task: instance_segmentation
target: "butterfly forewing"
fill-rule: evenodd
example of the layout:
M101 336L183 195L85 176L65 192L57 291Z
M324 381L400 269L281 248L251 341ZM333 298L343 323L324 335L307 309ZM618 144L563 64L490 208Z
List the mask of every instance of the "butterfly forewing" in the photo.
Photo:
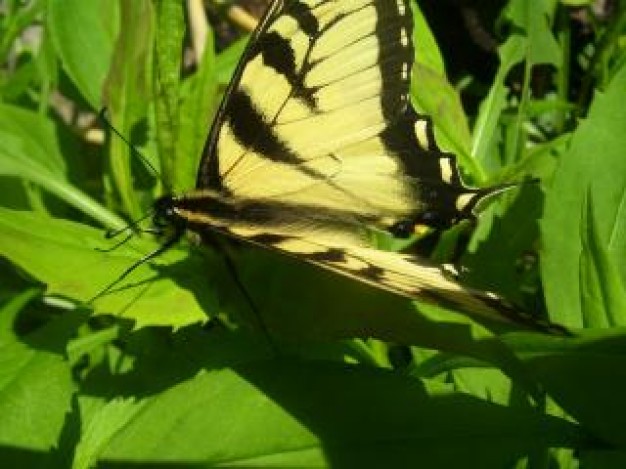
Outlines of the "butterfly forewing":
M410 39L412 24L410 12L404 1L355 1L299 2L288 1L273 8L245 55L224 107L222 120L213 129L198 182L198 187L222 187L234 196L253 199L287 199L292 203L343 210L351 209L360 215L407 215L415 211L415 181L401 177L404 173L402 161L388 152L381 136L391 123L398 119L406 105L413 51Z

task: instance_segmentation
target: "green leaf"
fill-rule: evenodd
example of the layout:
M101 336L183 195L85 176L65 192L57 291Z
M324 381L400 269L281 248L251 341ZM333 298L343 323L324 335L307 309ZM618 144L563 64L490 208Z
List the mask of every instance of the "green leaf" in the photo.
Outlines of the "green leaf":
M497 129L501 116L507 105L508 88L505 84L505 80L512 67L523 60L526 41L524 37L512 34L498 50L498 54L500 58L500 64L494 81L487 95L480 105L479 114L473 129L471 155L479 161L488 172L493 172L501 168L502 162L495 148L497 134Z
M499 179L507 181L523 181L530 176L533 179L537 179L548 185L551 180L557 167L557 156L565 152L571 138L571 134L565 133L558 137L546 142L535 145L525 151L523 157L516 163L508 166L504 169L502 175Z
M218 83L224 86L229 83L239 61L249 41L249 37L243 37L233 43L217 55L216 60L216 78Z
M25 342L46 345L39 349L30 347L20 340L3 341L0 345L0 412L2 419L0 426L0 445L40 451L48 451L58 444L58 440L65 421L66 414L69 410L74 387L69 366L59 353L64 342L71 333L75 332L76 325L73 318L62 318L49 324L24 338ZM0 316L9 315L15 316L16 303L21 301L17 299L0 309Z
M181 113L179 107L181 78L180 74L183 54L183 42L185 31L183 4L176 0L164 0L156 3L156 10L157 24L155 65L156 83L156 116L158 132L157 136L163 175L168 185L167 190L176 192L188 189L187 173L178 174L180 169L178 162L182 159L191 157L188 155L178 155L176 151L179 138Z
M568 422L522 409L508 409L461 394L454 394L438 386L426 387L417 380L370 368L337 364L278 360L272 360L218 369L210 369L147 400L139 413L116 434L102 455L103 460L145 462L170 461L216 465L283 466L395 467L420 464L429 467L460 466L467 460L480 461L480 467L499 467L538 448L573 444L578 437L576 427Z
M176 152L177 156L177 173L180 186L187 189L195 186L198 169L205 144L218 104L218 86L216 72L216 61L212 31L209 31L207 42L202 59L197 72L183 83L181 91L180 120L180 129Z
M434 36L428 24L426 19L422 13L417 2L412 1L411 6L413 17L413 35L412 39L415 50L415 61L442 76L445 76L445 72L444 61Z
M23 308L35 298L41 295L41 291L39 288L30 288L14 296L0 308L0 346L8 345L19 341L19 338L14 329L15 321L17 316Z
M546 205L541 226L543 238L542 275L550 316L559 322L578 327L583 324L582 282L581 259L588 266L589 261L598 262L597 254L601 248L610 259L620 260L626 258L626 216L624 212L626 187L626 160L623 155L626 144L626 108L622 105L626 100L626 67L622 67L605 92L596 95L588 116L574 133L569 152L562 155L559 167L546 197ZM593 201L592 211L596 221L594 239L600 240L601 247L594 241L595 253L581 253L585 247L580 235L588 230L583 226L582 214L587 213L587 200ZM625 262L615 261L619 276L610 281L626 283L626 266Z
M126 225L122 220L69 182L65 176L66 169L57 136L57 130L51 121L39 114L9 105L0 105L0 174L22 178L36 184L108 227L119 228Z
M111 68L106 81L106 100L112 124L123 137L130 137L133 129L146 115L148 100L153 91L152 86L151 66L153 39L153 15L150 1L145 0L137 0L133 2L121 2L121 20L123 24L133 24L134 28L122 28L114 52ZM110 164L111 174L124 211L133 219L139 218L142 214L138 199L135 195L131 170L133 159L139 159L132 152L127 142L115 134L110 140Z
M497 292L516 304L524 304L524 293L521 288L524 283L524 270L519 268L524 264L524 257L529 253L534 252L534 246L539 234L538 226L543 198L538 187L530 185L502 196L482 214L479 226L473 234L471 243L468 248L468 252L463 258L463 264L467 269L467 274L462 277L466 283L484 290ZM537 288L536 284L526 286Z
M147 240L135 239L110 252L98 251L111 247L112 242L105 240L101 231L82 225L62 220L57 220L25 212L15 212L0 208L0 252L35 278L47 284L47 294L60 296L80 302L87 302L113 282L142 255L155 249L158 245ZM210 281L204 272L209 270L198 256L185 260L184 252L172 249L155 262L166 262L167 268L156 265L142 264L110 292L94 301L94 312L116 314L135 321L138 328L148 325L168 325L179 327L207 319L206 315L216 312L216 301L207 285ZM177 282L184 288L176 287Z
M39 114L20 107L4 104L0 104L0 130L10 138L19 143L23 150L19 156L20 161L14 161L5 157L0 163L0 173L7 175L20 175L19 169L24 169L25 173L29 172L42 171L46 172L48 176L56 178L65 178L66 168L65 162L60 152L58 139L56 135L57 130L52 121Z
M76 447L72 469L88 469L94 467L101 453L109 443L110 438L118 432L127 424L136 418L136 414L142 410L143 402L138 402L134 399L118 397L106 402L100 399L95 399L89 396L81 396L81 420L86 424L81 432L81 437Z
M473 132L473 144L471 154L475 157L491 172L499 170L503 165L516 161L524 146L520 139L525 138L523 123L530 113L527 108L530 102L529 83L532 67L539 64L550 64L558 67L561 63L561 50L552 33L548 19L552 10L548 2L540 1L535 4L521 0L516 0L508 4L504 15L525 34L513 33L499 49L500 64L496 77L488 95L483 101ZM514 66L525 60L524 81L521 100L515 121L509 128L510 138L504 152L498 151L496 139L498 135L497 128L507 105L508 89L505 84L505 80Z
M47 23L56 49L60 57L65 71L94 110L100 108L102 104L101 94L104 81L109 69L115 40L118 34L119 22L119 2L107 0L98 0L86 2L82 0L49 0L48 5Z
M541 64L550 64L557 67L562 63L560 47L552 33L550 23L555 10L555 2L552 0L538 0L532 3L525 0L513 0L509 2L505 11L505 16L517 27L525 31L527 42L526 60L532 65Z
M535 335L531 344L526 337L520 335L516 344L514 333L507 337L507 343L518 351L518 354L530 371L554 400L570 415L586 428L597 438L604 440L605 446L622 448L626 447L626 429L623 424L623 416L626 412L626 403L623 398L626 391L626 369L622 364L626 359L626 328L608 330L581 331L575 339L545 341L546 337Z
M589 195L582 207L584 212L581 216L581 238L582 250L580 264L581 305L584 324L588 327L613 327L626 325L626 292L620 280L619 271L616 263L609 254L604 242L599 236L599 225L594 216L592 198L593 192L589 189Z

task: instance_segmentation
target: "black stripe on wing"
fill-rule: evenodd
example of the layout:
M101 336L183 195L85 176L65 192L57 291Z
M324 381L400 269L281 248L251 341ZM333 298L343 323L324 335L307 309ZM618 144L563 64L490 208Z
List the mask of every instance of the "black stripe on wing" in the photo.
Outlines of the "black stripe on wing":
M401 115L381 133L381 137L387 149L401 160L408 175L419 181L435 183L447 188L465 189L460 176L460 172L454 155L440 150L435 141L432 121L429 116L418 114L411 106L407 106Z
M262 56L264 65L273 69L278 73L284 76L290 84L292 88L292 94L289 99L297 98L303 101L313 111L316 106L314 95L316 90L305 87L303 83L303 74L297 70L296 65L295 53L288 39L275 32L271 32L260 37L256 44L254 44L254 51L253 56L258 55ZM236 106L232 104L232 110ZM271 122L266 123L271 126Z
M282 141L272 132L270 124L256 107L247 94L240 90L236 90L229 96L229 110L227 123L231 128L238 141L247 148L262 155L271 160L294 164L302 162L298 155L292 152L286 143Z

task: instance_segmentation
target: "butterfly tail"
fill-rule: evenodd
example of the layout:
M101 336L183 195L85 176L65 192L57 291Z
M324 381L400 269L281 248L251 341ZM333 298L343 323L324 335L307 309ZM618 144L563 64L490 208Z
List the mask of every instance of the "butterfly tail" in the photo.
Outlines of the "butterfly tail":
M505 192L522 187L528 184L535 184L541 181L538 179L531 179L520 182L506 183L494 185L484 188L472 189L468 189L466 193L466 199L462 209L464 216L471 218L481 211L481 207L488 203L492 198L500 195Z

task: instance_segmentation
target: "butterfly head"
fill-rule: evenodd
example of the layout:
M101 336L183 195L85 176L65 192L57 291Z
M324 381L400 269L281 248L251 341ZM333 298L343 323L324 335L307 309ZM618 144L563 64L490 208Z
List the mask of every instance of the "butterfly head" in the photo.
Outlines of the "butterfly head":
M169 194L167 194L160 197L154 202L153 209L153 217L152 219L154 227L160 232L172 227L177 231L184 230L186 223L185 219L179 214L177 208L179 201L179 197Z

